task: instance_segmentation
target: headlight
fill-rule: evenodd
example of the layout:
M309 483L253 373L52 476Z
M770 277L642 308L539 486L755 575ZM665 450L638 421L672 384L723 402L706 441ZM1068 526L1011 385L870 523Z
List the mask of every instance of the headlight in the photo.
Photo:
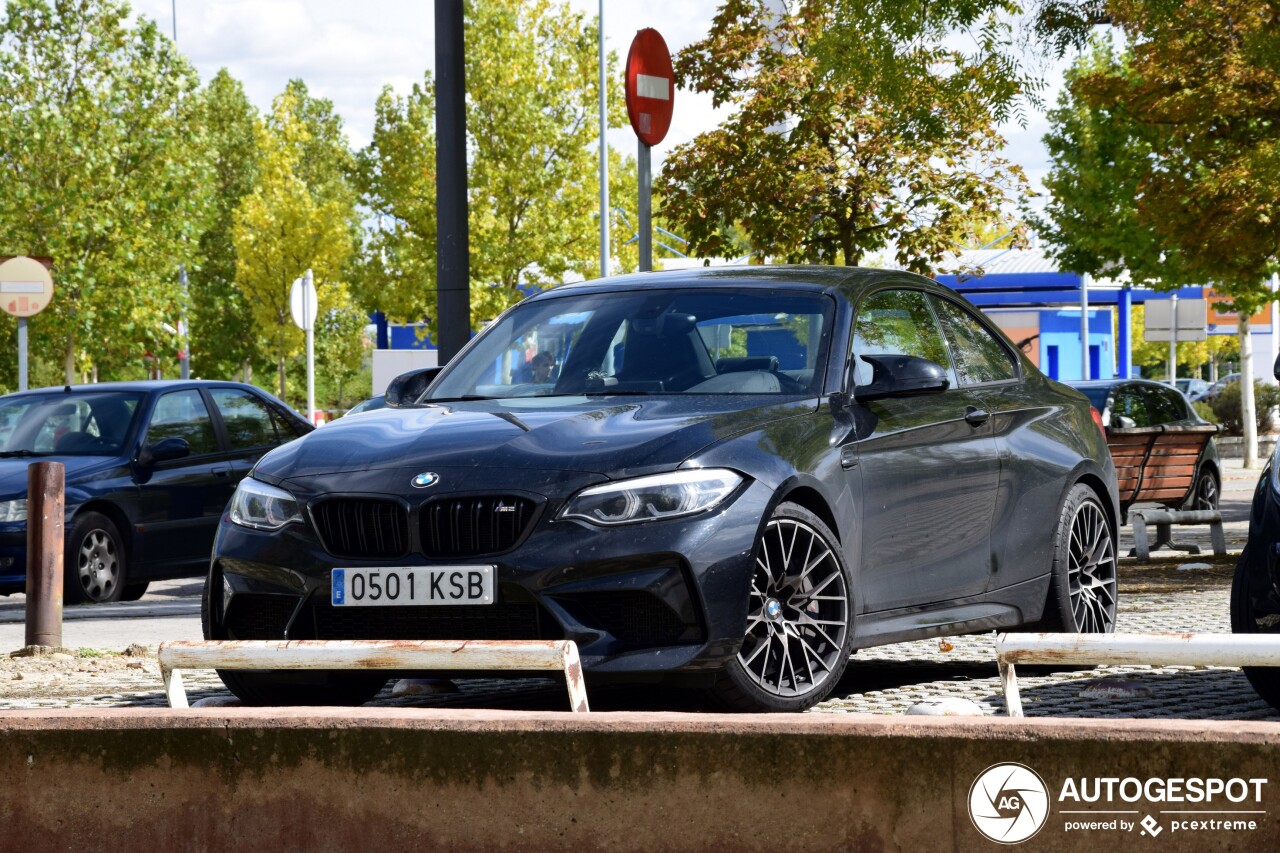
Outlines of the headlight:
M0 501L0 522L20 522L27 520L27 515L28 499L15 499L17 500Z
M250 478L245 478L240 483L231 501L231 520L238 525L261 530L277 530L292 522L300 522L301 518L298 503L292 495L285 491Z
M716 506L732 493L744 479L738 473L724 469L695 469L637 478L588 488L578 493L561 512L560 518L577 518L599 525L608 526L666 519L694 514Z

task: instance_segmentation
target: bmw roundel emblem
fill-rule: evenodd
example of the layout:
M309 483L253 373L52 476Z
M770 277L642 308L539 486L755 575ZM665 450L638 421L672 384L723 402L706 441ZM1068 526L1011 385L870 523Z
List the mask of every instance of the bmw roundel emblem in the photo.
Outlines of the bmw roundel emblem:
M435 485L440 479L439 475L433 472L424 472L415 476L412 480L412 485L416 488L426 488Z

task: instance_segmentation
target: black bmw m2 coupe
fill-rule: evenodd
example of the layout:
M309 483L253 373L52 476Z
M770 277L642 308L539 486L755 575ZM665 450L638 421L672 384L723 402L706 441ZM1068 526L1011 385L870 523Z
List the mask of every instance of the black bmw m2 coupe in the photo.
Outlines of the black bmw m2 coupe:
M729 709L801 711L829 695L858 647L1036 624L1047 630L1110 631L1116 615L1116 483L1104 436L1084 396L1042 375L983 315L951 291L910 273L844 268L754 266L633 275L558 287L510 308L440 371L403 376L388 391L389 408L333 424L266 455L241 484L220 526L206 587L205 632L217 639L573 639L591 681L643 680L706 688ZM361 703L384 686L386 673L293 673L223 672L228 687L249 704Z

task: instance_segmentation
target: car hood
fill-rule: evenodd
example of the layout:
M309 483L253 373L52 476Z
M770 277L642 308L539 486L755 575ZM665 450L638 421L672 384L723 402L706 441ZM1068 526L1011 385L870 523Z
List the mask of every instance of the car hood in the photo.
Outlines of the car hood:
M35 462L59 462L65 466L65 481L68 486L80 484L97 474L114 470L125 462L119 457L91 456L55 456L21 457L0 459L0 499L8 499L25 495L28 488L28 467Z
M777 401L761 404L741 397L693 395L645 398L559 398L516 405L487 400L365 412L356 418L339 420L270 453L255 467L255 477L276 480L413 465L445 467L575 471L596 473L615 478L672 468L710 444L780 419L815 410L815 399Z

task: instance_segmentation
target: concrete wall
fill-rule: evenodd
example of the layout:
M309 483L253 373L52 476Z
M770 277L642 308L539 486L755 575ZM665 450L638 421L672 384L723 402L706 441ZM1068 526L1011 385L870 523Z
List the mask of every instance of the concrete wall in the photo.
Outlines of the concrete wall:
M1280 768L1280 727L1267 723L907 718L842 715L764 716L515 713L490 711L210 709L186 712L131 709L0 714L0 849L149 851L200 850L771 850L911 851L997 849L974 830L966 804L975 777L994 763L1019 761L1037 771L1054 792L1066 776L1267 776ZM1158 837L1065 831L1057 807L1026 850L1084 849L1261 850L1280 846L1280 782L1269 782L1257 829L1246 834L1164 832Z

